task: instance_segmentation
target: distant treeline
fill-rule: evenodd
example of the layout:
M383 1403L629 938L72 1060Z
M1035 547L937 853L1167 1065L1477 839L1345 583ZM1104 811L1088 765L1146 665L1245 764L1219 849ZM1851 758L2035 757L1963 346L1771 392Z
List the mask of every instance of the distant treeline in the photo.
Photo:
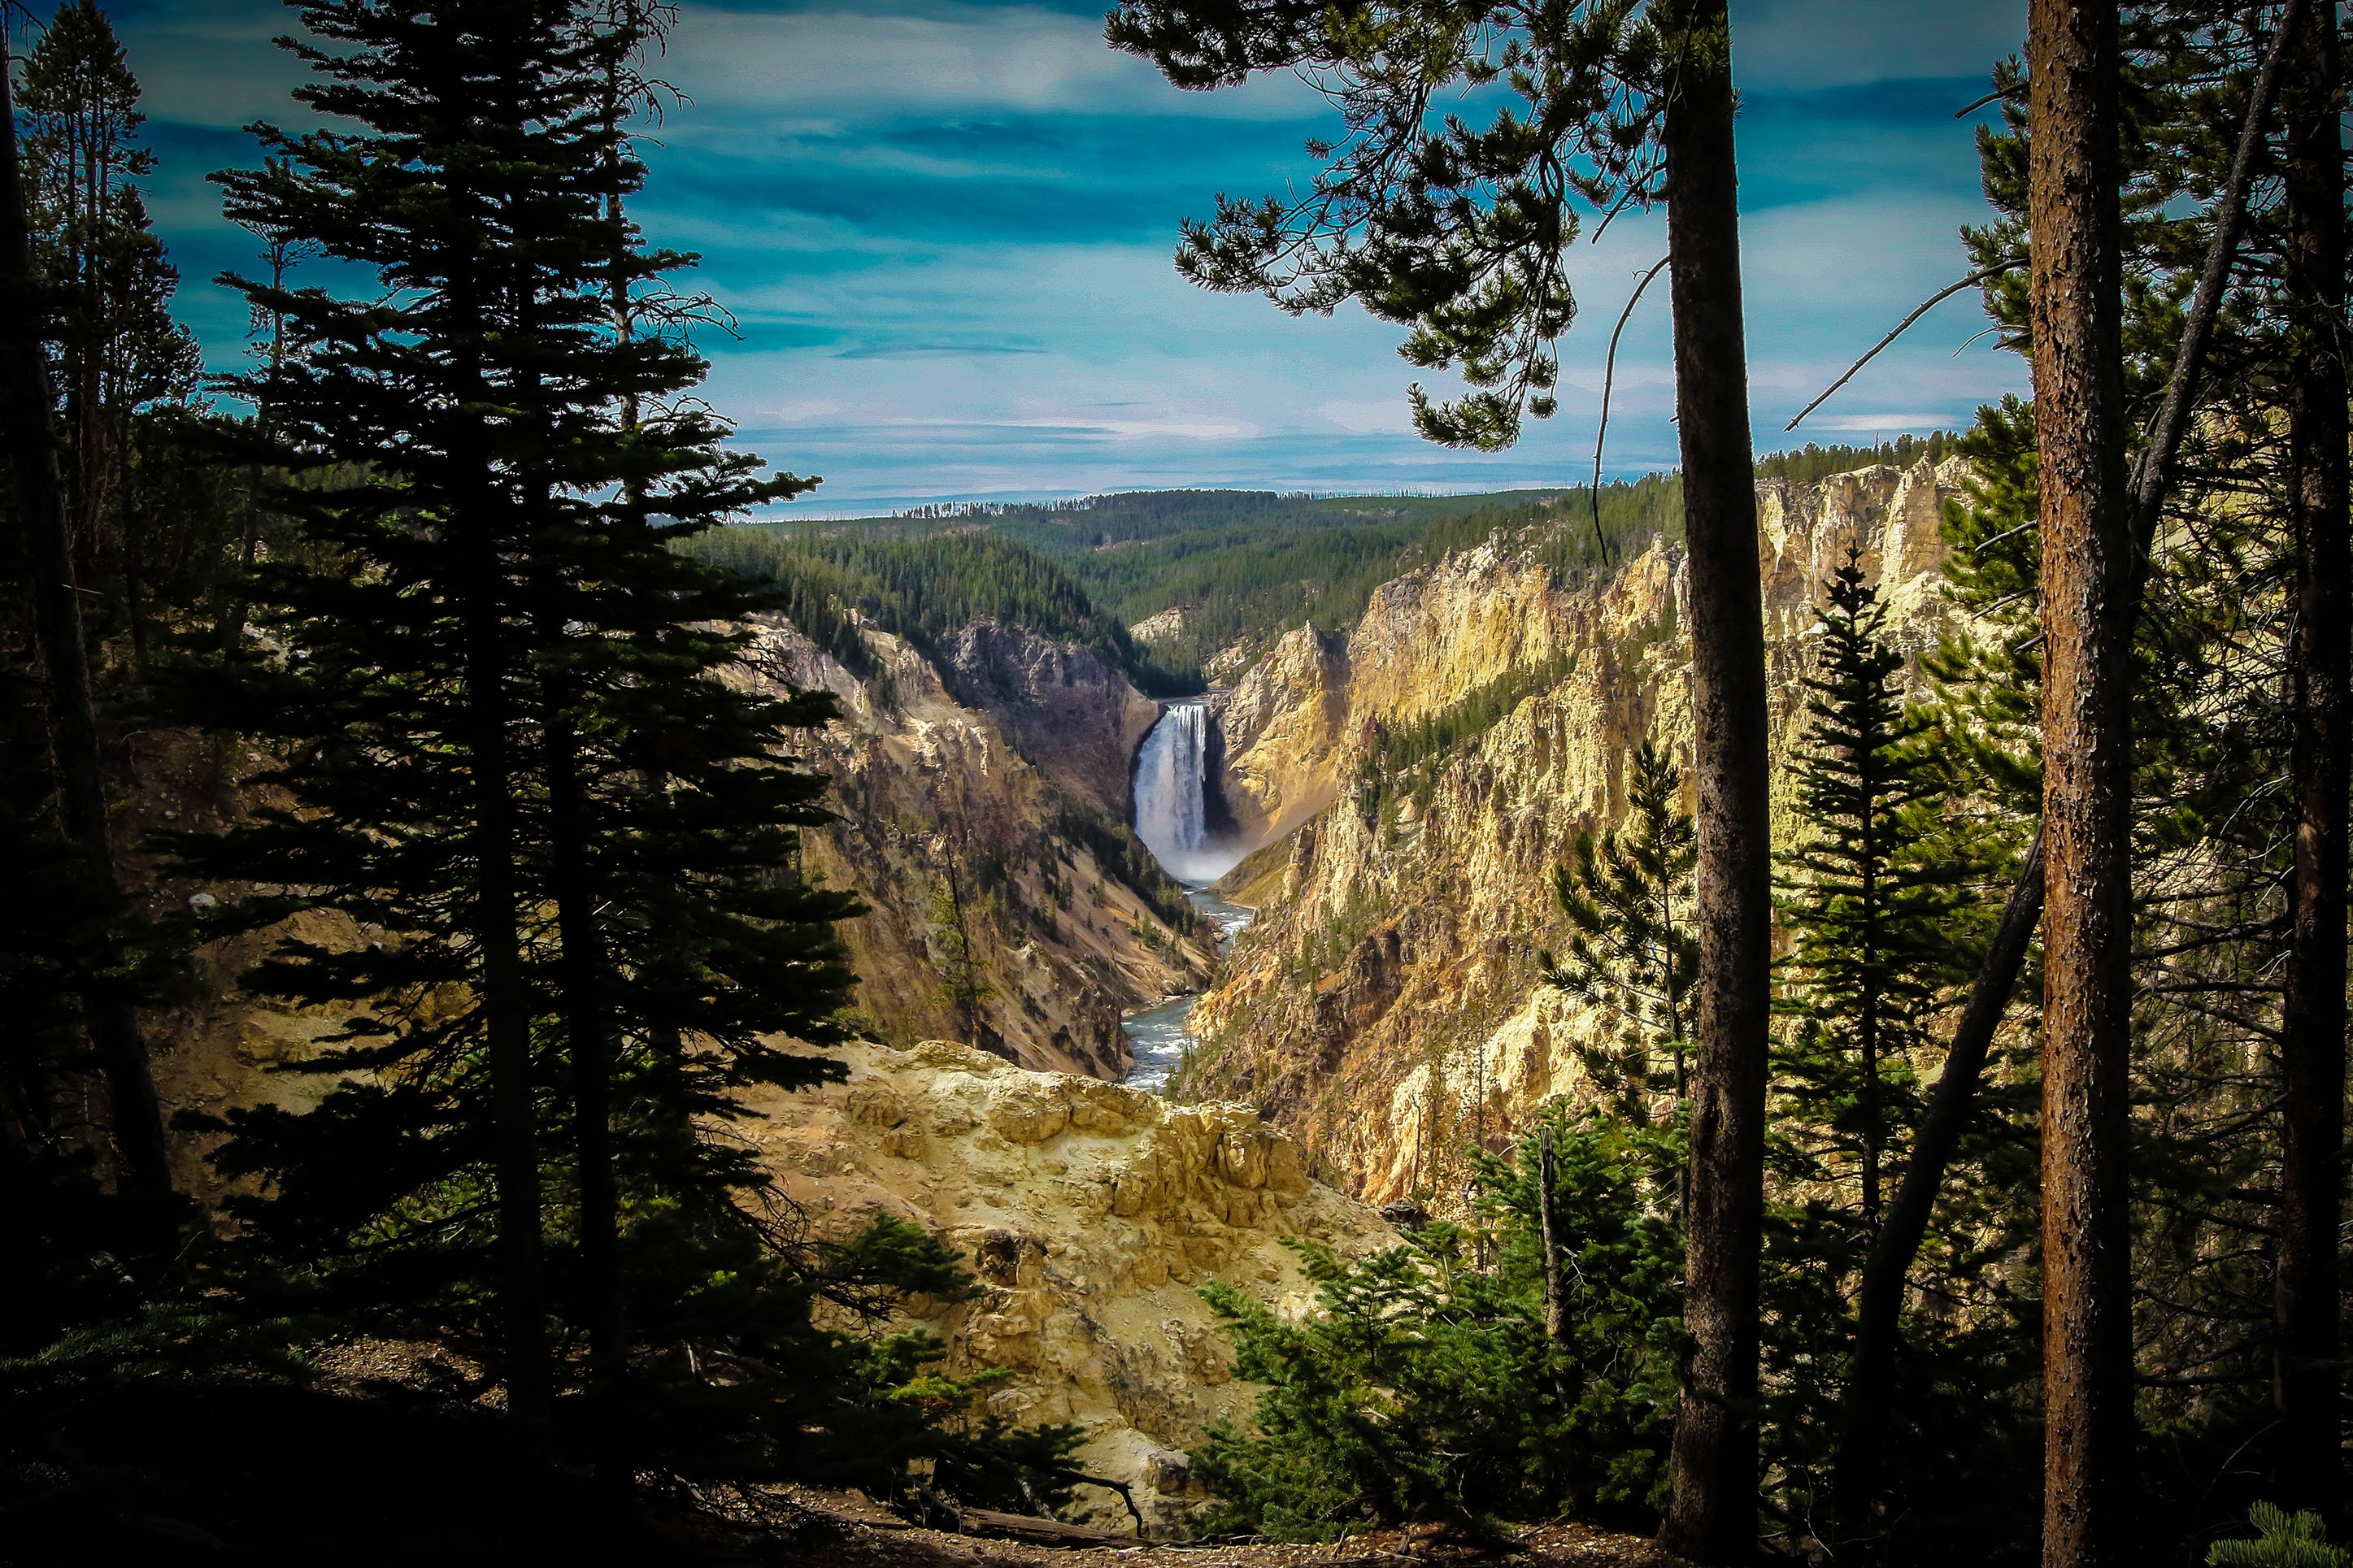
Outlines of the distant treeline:
M978 620L1019 626L1049 638L1081 645L1153 695L1182 695L1201 689L1198 674L1162 663L1133 643L1124 623L1099 611L1082 588L1055 563L1011 540L978 530L893 537L802 525L739 526L699 535L685 547L698 558L779 585L783 608L797 628L861 679L872 674L871 658L854 627L850 611L932 653L942 637Z
M1418 564L1482 542L1499 530L1517 534L1558 571L1583 571L1599 563L1588 488L1450 497L1316 497L1265 491L1187 490L1144 492L1033 505L985 505L926 508L923 514L803 525L830 548L846 540L904 542L991 535L1026 545L1061 566L1104 615L1124 626L1176 605L1186 613L1183 631L1135 653L1138 666L1177 679L1238 640L1263 641L1310 620L1335 628L1352 625L1375 587ZM1680 479L1656 475L1602 486L1599 519L1614 556L1644 547L1653 532L1680 536Z
M1809 442L1802 447L1762 456L1756 464L1759 479L1777 478L1797 482L1810 481L1874 465L1888 465L1908 468L1925 457L1934 464L1955 452L1959 437L1955 433L1937 431L1925 437L1901 436L1893 441L1872 446L1831 445L1826 447Z
M796 623L856 668L864 657L842 614L852 605L889 628L924 641L985 615L1088 646L1159 696L1198 689L1201 668L1238 641L1258 646L1305 622L1345 629L1360 616L1374 588L1404 572L1503 532L1565 577L1588 572L1645 549L1654 535L1681 539L1681 477L1657 474L1602 485L1597 500L1588 485L1462 496L1316 496L1294 492L1198 489L1133 492L1036 503L955 503L923 507L897 516L733 529L696 544L708 556L784 583ZM1942 459L1953 438L1942 433L1870 446L1809 446L1759 458L1758 476L1804 482L1868 466ZM1184 610L1182 629L1145 647L1131 644L1124 628L1174 606Z

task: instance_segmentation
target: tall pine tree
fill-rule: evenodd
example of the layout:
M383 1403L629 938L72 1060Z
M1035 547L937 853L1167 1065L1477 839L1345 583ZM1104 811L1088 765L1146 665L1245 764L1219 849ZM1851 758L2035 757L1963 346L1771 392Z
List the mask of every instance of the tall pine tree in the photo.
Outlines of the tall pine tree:
M1799 1020L1777 1074L1799 1140L1810 1145L1815 1177L1853 1185L1859 1227L1867 1236L1880 1223L1883 1171L1920 1109L1915 1058L1935 1039L1927 1025L1954 975L1955 926L1969 867L1957 856L1941 811L1945 792L1928 716L1905 709L1900 681L1904 656L1885 640L1885 606L1865 578L1858 546L1852 545L1826 587L1818 663L1805 680L1810 722L1804 749L1795 762L1796 804L1810 835L1783 854L1783 927L1792 936L1783 1010Z
M139 413L153 405L183 403L193 392L201 364L194 337L170 315L178 276L152 231L140 181L154 170L154 155L141 141L140 88L107 16L93 0L68 0L26 58L19 108L26 124L23 152L37 273L49 306L46 324L63 395L79 567L85 582L103 584L111 610L143 658L147 632L149 571L142 557L153 527L143 527L135 479Z
M1682 779L1672 760L1647 737L1630 760L1627 821L1598 842L1589 832L1578 835L1569 861L1555 869L1556 901L1573 931L1564 953L1542 955L1545 983L1583 1002L1608 1009L1619 1022L1620 1041L1615 1062L1598 1054L1588 1058L1588 1071L1627 1098L1629 1114L1647 1120L1649 1095L1663 1087L1680 1102L1685 1093L1691 991L1698 957L1690 912L1691 879L1696 857L1694 824L1681 805ZM1663 1084L1657 1082L1651 1060L1663 1045L1671 1070Z
M272 655L234 659L191 686L216 722L279 739L292 805L182 853L202 871L275 889L246 908L252 921L307 912L250 982L347 1016L336 1046L305 1067L340 1079L310 1108L231 1114L216 1163L261 1185L242 1202L246 1288L266 1292L290 1270L331 1310L376 1313L493 1345L508 1388L523 1508L573 1424L551 1430L553 1400L574 1369L550 1358L551 1324L586 1346L582 1447L617 1505L642 1465L734 1475L830 1469L885 1487L906 1453L951 1447L913 1408L875 1397L921 1364L912 1344L876 1356L811 1321L820 1299L868 1320L904 1289L955 1297L962 1276L937 1240L886 1223L849 1246L818 1246L769 1200L751 1142L725 1133L753 1085L806 1086L841 1070L806 1048L834 1040L849 977L832 925L855 904L801 878L797 832L823 818L819 778L787 760L797 736L832 713L826 696L770 689L744 656L768 591L673 546L733 512L810 485L722 448L727 426L690 395L704 363L677 333L637 331L629 300L692 258L644 247L625 209L641 177L613 84L651 35L648 11L550 4L407 12L347 0L308 9L312 104L372 133L267 133L264 167L221 177L241 222L379 272L388 291L348 300L289 279L242 285L290 341L243 388L270 409L265 458L300 479L270 498L302 542L261 565L250 595ZM682 1342L725 1360L723 1380L668 1353Z

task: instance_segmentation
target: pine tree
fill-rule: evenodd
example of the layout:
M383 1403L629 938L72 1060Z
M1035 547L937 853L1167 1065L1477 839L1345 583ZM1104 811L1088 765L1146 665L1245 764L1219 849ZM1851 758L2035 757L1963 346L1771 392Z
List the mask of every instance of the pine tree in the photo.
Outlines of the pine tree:
M155 157L140 141L139 86L106 16L93 0L68 0L26 61L21 101L29 216L36 236L36 267L52 306L47 325L64 398L79 563L84 580L104 583L143 661L147 632L146 569L140 549L151 541L132 508L137 416L151 405L183 403L193 392L201 364L194 338L169 312L178 276L152 231L139 180L153 172Z
M2289 898L2288 963L2281 1019L2282 1138L2273 1389L2279 1422L2276 1495L2291 1508L2319 1506L2341 1527L2347 1516L2339 1412L2346 1049L2348 687L2353 687L2353 544L2348 544L2346 179L2340 108L2344 94L2343 47L2335 5L2307 4L2298 23L2297 75L2286 96L2284 267L2292 378L2287 396L2295 552L2290 780L2298 800Z
M332 911L363 942L281 941L252 984L348 1013L339 1047L306 1067L343 1078L311 1110L233 1113L216 1163L267 1184L244 1202L248 1292L295 1265L330 1309L391 1310L433 1331L480 1332L488 1299L514 1413L524 1508L549 1448L550 1324L578 1330L587 1347L583 1440L614 1510L644 1463L697 1473L859 1472L880 1489L905 1456L954 1446L888 1390L922 1372L916 1342L876 1352L810 1321L820 1300L871 1322L905 1289L956 1297L964 1276L935 1237L884 1224L849 1246L818 1246L767 1203L754 1146L716 1132L746 1114L744 1089L839 1079L839 1065L806 1048L837 1040L849 977L833 924L857 906L800 875L797 830L824 819L819 776L788 761L798 736L833 714L828 696L773 689L743 658L767 589L674 546L734 512L810 485L722 448L727 426L691 396L704 363L677 334L638 331L613 306L691 258L642 247L624 204L644 174L611 108L612 76L649 37L646 12L557 5L399 16L352 0L310 12L311 32L346 48L313 51L312 102L375 130L369 137L268 133L265 166L221 177L239 218L385 275L394 304L273 281L242 285L290 340L243 387L270 409L269 460L301 477L270 498L302 540L256 572L257 619L286 658L237 659L193 687L218 721L279 738L290 759L274 777L301 804L182 853L208 874L277 887L246 918ZM728 1362L718 1384L667 1352L683 1342ZM997 1461L1050 1440L1005 1436Z
M1783 855L1783 928L1793 936L1784 1010L1799 1021L1778 1075L1797 1139L1811 1144L1812 1177L1855 1184L1860 1229L1866 1238L1880 1222L1883 1173L1921 1107L1914 1059L1935 1040L1928 1024L1955 974L1957 917L1966 901L1967 862L1957 858L1941 811L1945 790L1928 715L1905 709L1899 684L1904 656L1884 640L1885 606L1863 575L1859 547L1853 544L1826 585L1818 663L1805 681L1810 728L1794 768L1797 806L1810 836Z
M2030 153L2033 354L2042 508L2043 824L2048 847L2044 985L2042 1258L2046 1316L2045 1414L2052 1437L2046 1458L2044 1562L2055 1568L2123 1562L2130 1556L2134 1435L2129 1200L2126 1166L2129 1130L2132 732L2128 700L2132 552L2125 480L2126 431L2120 324L2118 31L2116 9L2073 0L2031 0L2027 44L2034 134Z
M589 310L567 257L595 248L600 146L580 127L586 83L570 8L546 3L402 13L348 0L304 11L314 43L295 46L317 77L299 96L361 132L293 134L264 127L264 168L221 176L232 217L378 273L388 291L343 299L324 289L241 285L301 346L249 389L272 411L269 459L313 482L281 488L272 504L301 529L308 548L267 563L257 581L283 661L234 661L211 693L214 721L283 742L288 760L276 779L301 805L185 852L208 874L285 889L250 911L257 920L301 908L335 912L366 939L348 946L288 938L250 979L259 988L350 1009L339 1049L315 1065L347 1076L311 1110L236 1116L216 1164L269 1179L269 1200L247 1205L256 1251L316 1258L332 1289L370 1293L430 1317L458 1310L490 1279L512 1437L518 1517L528 1530L551 1451L543 1171L553 1089L535 909L547 886L547 785L532 751L548 708L533 659L546 631L552 502L563 483L603 477L559 470L610 395L560 352Z
M1471 390L1450 404L1408 390L1419 433L1447 445L1501 450L1517 440L1523 419L1556 412L1556 341L1576 314L1565 263L1581 201L1611 214L1637 202L1665 201L1684 513L1698 853L1694 907L1702 957L1695 986L1687 1313L1694 1347L1676 1438L1676 1497L1661 1543L1700 1561L1730 1562L1754 1549L1755 1430L1746 1418L1756 1389L1771 940L1767 691L1740 269L1731 35L1725 0L1663 0L1493 14L1401 0L1342 12L1275 0L1125 0L1106 22L1113 46L1151 58L1174 83L1195 89L1232 85L1270 68L1303 70L1339 110L1345 134L1309 145L1322 166L1304 190L1252 203L1220 197L1213 221L1186 225L1178 270L1208 289L1260 292L1295 314L1352 300L1409 329L1401 352L1419 367L1459 370ZM1484 124L1427 111L1437 95L1492 88L1500 110Z
M1628 819L1597 844L1590 832L1579 833L1570 861L1555 869L1556 900L1574 931L1563 954L1542 954L1544 982L1583 1002L1609 1009L1620 1022L1622 1044L1618 1062L1589 1058L1588 1068L1606 1086L1621 1089L1630 1116L1647 1119L1649 1096L1663 1086L1679 1103L1686 1093L1686 1046L1698 942L1690 924L1691 879L1696 857L1693 819L1681 806L1682 779L1672 760L1647 737L1630 758L1627 785ZM1669 1054L1670 1072L1662 1085L1655 1081L1651 1058L1662 1043Z
M37 797L52 790L56 825L79 851L81 881L60 904L120 911L121 902L100 746L98 711L85 630L69 496L58 469L53 387L40 328L43 293L30 234L13 96L13 62L0 47L0 434L8 452L16 519L6 567L39 653L40 703L20 702L11 708L22 726L37 708L46 708L46 733L11 733L11 760L22 765L7 805L28 873L45 860L48 815ZM106 1120L118 1168L118 1191L139 1207L132 1250L153 1257L169 1254L177 1213L161 1109L132 994L114 981L122 970L122 931L111 931L69 970L81 991L82 1018L107 1094ZM41 1029L25 1034L24 1080L46 1095ZM37 682L29 670L12 674L11 685L29 698Z

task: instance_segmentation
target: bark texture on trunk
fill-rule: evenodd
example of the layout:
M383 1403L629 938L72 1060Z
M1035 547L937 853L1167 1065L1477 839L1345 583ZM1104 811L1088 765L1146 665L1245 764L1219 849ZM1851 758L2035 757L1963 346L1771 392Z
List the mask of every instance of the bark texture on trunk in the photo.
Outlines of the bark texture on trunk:
M1757 522L1743 324L1729 33L1725 0L1685 0L1670 23L1684 41L1679 89L1667 109L1665 137L1674 351L1687 533L1697 841L1695 902L1699 955L1686 1202L1688 1248L1684 1317L1691 1342L1672 1447L1672 1494L1659 1539L1667 1549L1704 1563L1746 1560L1757 1548L1759 1256L1768 1012L1769 884L1766 688Z
M2347 300L2342 135L2337 105L2341 55L2334 4L2305 5L2286 94L2286 285L2295 320L2288 414L2297 548L2293 665L2291 777L2298 819L2290 895L2292 925L2282 1037L2284 1120L2274 1312L2275 1498L2284 1507L2321 1509L2336 1526L2345 1522L2339 1421L2339 1248L2346 1079L2347 880L2348 621L2348 386L2343 337Z
M1865 1261L1860 1283L1854 1360L1842 1405L1842 1446L1837 1479L1840 1519L1850 1538L1873 1530L1878 1467L1892 1413L1902 1293L1973 1101L1989 1050L2042 912L2045 890L2044 835L2038 826L2007 900L1997 931L1975 979L1894 1201ZM2228 183L2217 199L2217 218L2166 391L2131 488L2132 578L2122 616L2129 624L2136 618L2165 494L2188 423L2243 222L2247 198L2263 147L2264 132L2304 0L2288 0L2254 87Z
M2126 1166L2130 1038L2130 734L2127 689L2134 550L2126 489L2120 346L2116 8L2089 0L2031 0L2028 39L2031 100L2030 199L2034 392L2041 473L2043 796L2046 891L2042 1185L2045 1447L2043 1562L2052 1568L2121 1568L2132 1551L2128 1493L2133 1459L2128 1208Z
M77 572L73 531L58 458L52 387L40 340L7 53L0 48L0 433L12 464L42 659L46 668L52 751L65 828L80 847L92 877L108 888L118 887ZM174 1197L161 1110L138 1017L128 1001L94 990L87 999L90 1040L106 1088L121 1190L148 1208L161 1241Z

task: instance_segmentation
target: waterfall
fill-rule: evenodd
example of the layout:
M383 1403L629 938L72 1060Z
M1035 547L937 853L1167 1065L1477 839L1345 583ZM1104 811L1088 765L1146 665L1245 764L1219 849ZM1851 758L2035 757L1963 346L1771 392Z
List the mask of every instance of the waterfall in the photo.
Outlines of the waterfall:
M1138 757L1134 782L1135 830L1170 874L1183 881L1197 883L1214 880L1238 859L1230 847L1216 844L1209 830L1206 775L1209 752L1209 713L1206 700L1172 703L1145 742Z
M1227 951L1255 912L1220 899L1208 887L1238 863L1246 847L1232 832L1230 820L1212 811L1210 713L1205 699L1168 705L1140 750L1133 780L1135 831L1170 875L1188 885L1188 901L1216 925L1219 952ZM1134 1058L1127 1083L1157 1091L1197 1043L1187 1030L1195 995L1182 995L1122 1019Z

